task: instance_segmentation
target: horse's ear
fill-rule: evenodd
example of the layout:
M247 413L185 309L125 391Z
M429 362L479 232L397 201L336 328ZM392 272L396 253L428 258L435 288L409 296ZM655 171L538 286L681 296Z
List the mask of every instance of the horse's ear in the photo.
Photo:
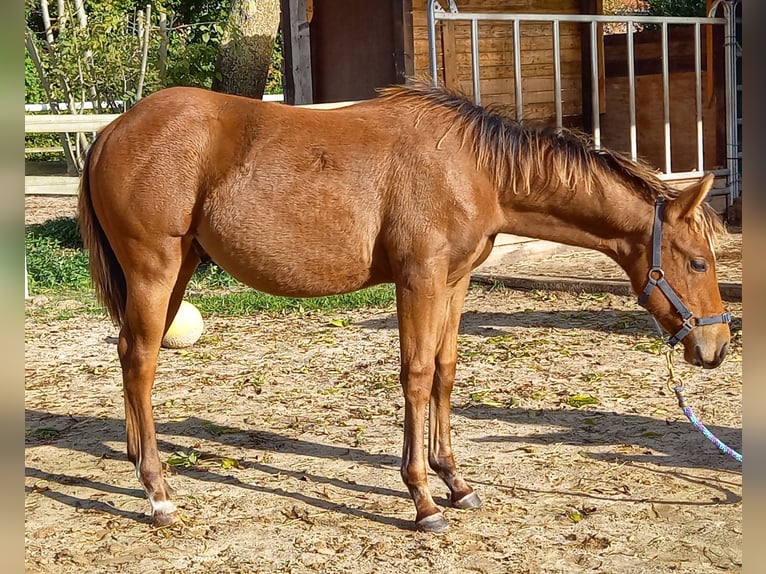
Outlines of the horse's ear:
M692 216L706 198L712 186L714 179L713 174L709 173L701 178L697 183L693 184L682 190L676 198L667 205L667 217L668 221L675 221Z

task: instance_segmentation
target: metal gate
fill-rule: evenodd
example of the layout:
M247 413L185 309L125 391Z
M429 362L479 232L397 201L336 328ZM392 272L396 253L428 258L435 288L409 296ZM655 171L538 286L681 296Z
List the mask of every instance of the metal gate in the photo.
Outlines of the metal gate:
M475 103L480 104L482 99L480 77L479 22L503 22L512 27L513 47L513 65L516 117L521 121L523 112L522 72L520 46L521 24L529 22L550 24L552 35L554 101L556 126L562 127L562 69L560 56L561 24L570 22L583 24L589 27L591 48L589 62L591 93L592 138L596 148L601 145L599 69L602 48L597 40L599 27L605 24L624 24L626 31L629 109L629 128L630 156L635 160L638 155L636 110L640 102L636 102L636 75L634 67L634 31L641 26L653 26L661 29L662 47L662 111L664 123L664 164L661 168L660 178L669 180L688 179L701 176L707 171L726 178L726 188L712 190L710 195L725 195L727 207L741 192L740 161L741 156L738 124L737 69L739 53L736 35L736 11L741 17L741 10L736 10L741 1L719 0L714 3L707 17L664 17L637 15L596 15L460 12L454 0L448 0L447 11L436 0L427 0L428 41L430 74L435 85L440 80L437 56L437 22L464 22L470 24L470 45L473 97ZM694 36L695 108L696 114L696 152L695 170L676 172L672 168L671 151L668 26L693 26ZM725 147L726 167L718 170L706 170L704 159L702 86L702 26L723 27L724 34L725 117L716 118L717 122L725 122ZM724 17L715 17L720 8Z

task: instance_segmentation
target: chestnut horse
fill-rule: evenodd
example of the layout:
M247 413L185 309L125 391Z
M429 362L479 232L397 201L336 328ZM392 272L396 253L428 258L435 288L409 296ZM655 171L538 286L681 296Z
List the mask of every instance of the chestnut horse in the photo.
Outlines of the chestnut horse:
M401 476L415 504L417 529L440 532L448 525L428 490L426 461L451 490L450 503L459 508L478 507L481 500L456 469L450 435L450 397L456 372L457 332L471 271L489 255L497 233L510 233L595 249L610 256L624 269L641 301L663 328L683 341L686 361L709 369L720 365L731 337L716 280L713 238L723 227L704 201L713 181L710 175L680 192L670 190L650 169L604 149L595 149L582 137L568 131L528 127L479 106L456 94L423 84L388 88L376 99L333 110L314 110L258 101L192 88L170 88L151 95L104 128L89 151L79 190L79 221L97 294L120 329L118 347L123 376L128 456L150 501L154 525L170 525L178 519L158 454L151 397L161 339L180 304L188 281L202 258L209 257L242 283L271 294L300 297L339 294L385 282L395 284L401 360L400 379L405 400ZM426 456L424 435L427 417L429 428Z

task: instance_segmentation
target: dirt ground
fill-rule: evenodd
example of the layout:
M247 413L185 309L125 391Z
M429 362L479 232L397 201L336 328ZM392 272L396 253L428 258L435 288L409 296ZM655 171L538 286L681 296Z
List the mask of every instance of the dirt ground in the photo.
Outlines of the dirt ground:
M413 531L414 507L399 476L403 407L399 383L395 308L230 318L206 315L204 336L192 348L162 351L153 395L161 455L185 523L181 529L155 530L149 525L148 505L125 453L120 373L111 322L77 312L78 302L39 298L26 303L26 569L34 573L255 572L444 573L448 572L577 573L740 572L742 560L742 466L721 454L689 424L666 385L666 371L649 316L630 297L537 290L524 292L476 286L469 293L460 333L460 359L453 401L453 443L460 468L485 502L478 511L444 510L452 528L441 536ZM734 337L729 357L719 369L704 372L675 361L694 411L717 436L738 451L742 444L741 395L742 304L728 301ZM724 281L739 281L741 235L732 234L718 255ZM563 264L592 271L594 254L582 252L535 262L534 274L552 273ZM71 214L70 200L27 212L30 219ZM434 475L430 481L437 503L446 506L446 487Z

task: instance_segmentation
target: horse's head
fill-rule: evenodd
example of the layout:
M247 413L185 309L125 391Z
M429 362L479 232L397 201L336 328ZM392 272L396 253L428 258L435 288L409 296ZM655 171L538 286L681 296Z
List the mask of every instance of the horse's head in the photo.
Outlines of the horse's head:
M655 206L653 222L649 231L650 240L640 249L629 272L634 289L639 295L639 303L650 311L660 325L671 335L668 343L672 346L679 342L683 343L685 360L693 365L711 368L719 366L727 351L730 339L729 314L724 312L717 281L713 240L715 226L710 214L702 206L713 181L713 176L709 173L697 183L683 190L673 199L659 199Z

